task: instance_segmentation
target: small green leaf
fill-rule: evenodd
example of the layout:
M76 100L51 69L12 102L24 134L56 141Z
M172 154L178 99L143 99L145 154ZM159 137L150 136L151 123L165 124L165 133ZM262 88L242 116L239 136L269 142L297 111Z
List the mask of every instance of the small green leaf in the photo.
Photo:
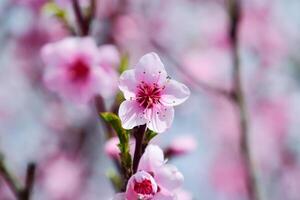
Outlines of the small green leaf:
M126 130L122 128L121 121L117 115L113 113L107 112L103 112L105 113L101 113L101 117L108 123L111 125L117 134L120 142L118 145L118 146L120 150L120 154L121 166L123 170L124 174L124 177L129 178L132 172L132 159L130 153L129 140L130 138L129 131Z
M43 11L47 14L53 15L60 19L61 19L65 20L67 15L66 12L55 3L51 1L51 2L46 3L43 8Z
M151 130L147 129L145 136L145 142L148 143L157 135L157 133Z
M127 53L123 55L122 54L121 61L119 67L119 73L121 74L126 70L128 69L129 63L129 57Z
M122 181L121 177L117 174L117 172L111 169L106 172L106 176L108 177L116 191L119 191L122 187Z
M117 115L113 113L109 112L104 112L100 114L103 119L112 126L115 131L117 134L119 138L121 144L125 143L129 141L129 132L126 130L122 128L121 121Z

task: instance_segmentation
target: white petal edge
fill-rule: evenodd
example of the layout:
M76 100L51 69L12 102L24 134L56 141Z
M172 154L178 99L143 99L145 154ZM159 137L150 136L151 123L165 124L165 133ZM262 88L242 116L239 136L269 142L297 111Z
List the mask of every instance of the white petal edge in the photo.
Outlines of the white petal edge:
M180 104L181 104L188 99L190 95L190 91L188 87L185 85L177 81L171 79L166 82L164 90L162 92L160 101L163 105L168 106L176 106Z

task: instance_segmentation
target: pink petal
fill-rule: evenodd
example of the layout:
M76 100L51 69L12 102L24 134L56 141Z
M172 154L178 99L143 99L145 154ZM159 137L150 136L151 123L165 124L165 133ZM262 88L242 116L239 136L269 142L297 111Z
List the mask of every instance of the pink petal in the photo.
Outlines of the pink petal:
M174 165L165 164L155 171L155 178L159 186L164 188L170 191L172 191L180 187L182 184L184 180L184 178L183 176Z
M151 130L158 133L162 133L163 132L170 127L173 121L174 117L174 108L172 107L167 107L159 105L155 105L151 110L150 108L147 112L147 118L148 120L147 127Z
M189 153L196 150L197 146L198 145L197 140L194 136L190 135L181 135L183 136L179 136L172 140L168 148L168 150L172 152L173 155L177 155Z
M145 55L141 58L136 66L135 71L136 69L136 79L140 81L144 81L149 84L157 83L159 85L163 84L167 79L167 74L165 70L164 66L159 57L157 54L152 52Z
M115 137L110 138L109 140L105 142L104 149L105 154L109 156L110 158L117 159L119 158L119 155L120 151L118 147L119 142L119 138L115 136Z
M137 86L137 81L135 75L135 70L127 70L121 74L119 82L119 88L123 93L126 100L130 100L130 99L135 97L135 94Z
M126 197L128 200L143 199L152 199L153 195L158 192L158 186L156 182L152 176L148 172L141 170L142 171L138 171L136 174L132 175L128 182L126 190ZM152 191L151 194L144 194L146 195L138 194L134 189L134 187L136 183L140 183L144 181L142 180L149 180L151 183L151 187Z
M104 98L108 98L112 96L116 93L118 87L117 84L118 76L117 72L111 69L109 70L105 70L99 66L95 66L97 67L94 67L92 72L91 75L91 79L90 81L93 88L93 92L96 94L101 94Z
M49 69L45 70L44 81L45 85L51 90L57 92L58 92L59 95L65 99L68 99L74 102L79 104L86 103L89 101L94 94L94 92L90 83L90 81L85 82L87 83L79 84L72 84L69 80L68 75L65 71L65 69L59 69L55 68L53 69Z
M175 106L180 104L187 100L190 95L190 91L187 86L181 83L174 80L168 80L165 85L165 89L162 91L162 95L160 100L163 105L168 106Z
M138 169L140 170L149 171L153 171L155 167L156 169L164 164L164 155L162 149L156 145L154 145L150 144L146 149L142 157L141 157Z
M162 187L159 193L158 193L154 196L153 200L177 200L176 196L172 193L168 191L163 188ZM180 200L182 199L177 199Z
M176 195L177 199L182 200L192 200L193 198L192 194L189 192L185 190L180 188L180 189L176 191Z
M127 100L123 102L122 102L119 109L119 116L121 120L122 124L122 127L125 129L131 129L135 127L136 126L146 124L147 121L144 116L143 110L136 101L131 101Z
M100 62L101 65L106 68L111 68L118 69L120 62L120 55L118 49L113 45L103 45L99 47L99 53L98 58Z

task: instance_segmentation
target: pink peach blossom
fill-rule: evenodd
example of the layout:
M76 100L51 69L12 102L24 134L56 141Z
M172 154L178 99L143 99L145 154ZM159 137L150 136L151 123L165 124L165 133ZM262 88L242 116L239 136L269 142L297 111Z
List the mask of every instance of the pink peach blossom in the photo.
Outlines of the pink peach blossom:
M119 85L120 90L124 93L125 101L120 105L119 112L120 119L121 119L123 128L127 129L131 129L136 126L146 124L149 129L159 133L163 132L171 126L174 116L174 110L173 106L176 106L184 102L189 97L190 93L189 89L183 84L169 78L162 62L156 53L148 53L141 58L135 69L127 70L121 75Z
M193 151L197 148L197 143L196 139L192 136L186 135L182 136L179 136L172 140L168 148L167 147L167 152L168 152L173 155L180 155L192 152Z
M42 58L46 66L44 76L45 85L52 91L59 93L59 95L76 103L86 103L95 95L99 94L105 97L109 97L115 92L116 88L117 73L114 65L118 63L114 57L118 57L117 51L113 46L103 46L99 48L97 47L95 42L92 38L86 37L84 38L70 37L54 43L46 44L42 49ZM105 55L109 55L107 58L100 53L105 52ZM110 56L108 52L109 51L113 51Z
M113 137L106 141L106 142L104 146L104 150L105 154L109 156L111 158L115 159L119 159L120 150L119 150L118 146L119 142L119 138L117 137ZM130 141L130 152L132 156L134 151L135 145L135 141L136 140L132 139Z
M140 199L151 200L172 200L176 199L176 192L180 187L183 181L183 175L179 172L175 166L170 165L165 163L163 152L158 146L154 145L149 145L147 148L140 161L137 174L135 174L129 179L125 195L119 194L117 199L132 200Z
M244 163L240 160L234 152L231 152L227 150L223 151L218 155L217 156L213 162L211 170L211 179L212 183L218 191L233 198L234 197L240 195L247 194L247 189L246 185L247 181L247 174Z
M46 163L43 167L42 175L41 179L42 183L42 186L50 196L54 199L74 199L79 193L80 187L82 186L84 178L84 169L82 165L78 161L68 157L64 155L59 155L58 157Z
M71 6L72 4L72 0L55 0L55 3L59 6L64 9ZM80 5L83 7L87 7L89 5L88 2L89 4L88 0L79 0Z

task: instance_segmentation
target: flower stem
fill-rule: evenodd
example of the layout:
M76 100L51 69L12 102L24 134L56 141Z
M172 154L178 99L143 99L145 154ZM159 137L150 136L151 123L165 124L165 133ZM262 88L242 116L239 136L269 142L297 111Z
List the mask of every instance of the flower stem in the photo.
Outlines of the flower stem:
M145 148L143 145L143 143L145 135L146 129L146 125L141 125L134 130L134 135L136 142L134 155L133 164L133 174L136 173L139 163L141 157L144 152Z
M247 112L245 96L242 86L242 78L240 62L238 52L238 27L240 19L240 15L241 9L240 0L228 0L228 8L231 21L230 31L229 33L230 39L232 46L233 68L233 80L235 88L234 93L232 100L237 106L239 110L240 122L239 121L241 134L240 143L240 150L242 154L246 169L247 173L247 178L246 176L247 184L247 188L249 199L254 200L259 200L260 198L258 185L255 170L252 159L251 155L249 135L249 122L247 116Z

